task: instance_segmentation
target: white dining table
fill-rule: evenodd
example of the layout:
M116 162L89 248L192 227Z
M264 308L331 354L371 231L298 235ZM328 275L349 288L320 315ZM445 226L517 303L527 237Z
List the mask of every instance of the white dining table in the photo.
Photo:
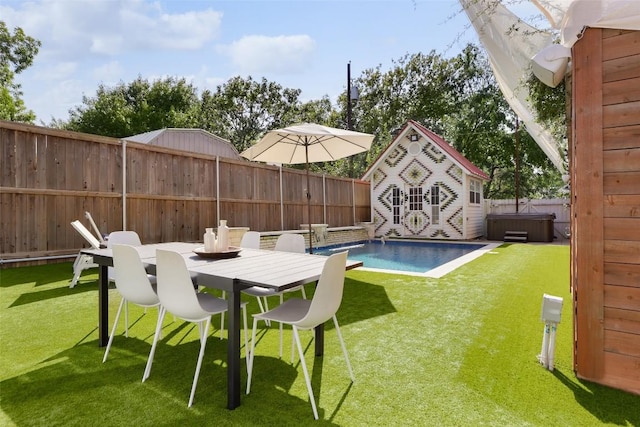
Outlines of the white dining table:
M156 250L160 249L178 252L182 255L191 274L197 274L197 285L223 290L227 292L229 327L227 351L227 409L234 409L239 406L241 393L240 376L241 363L240 354L241 343L240 338L241 327L240 312L241 290L253 286L260 286L273 289L279 292L301 285L317 281L321 275L326 256L243 248L233 258L213 259L199 256L193 250L202 249L202 244L177 242L142 245L135 248L151 274L155 274ZM105 346L108 341L108 312L109 302L107 269L113 265L111 249L82 249L82 253L93 256L94 262L99 265L99 346ZM322 355L324 344L324 329L322 325L315 330L315 355ZM362 266L362 262L347 260L347 270Z

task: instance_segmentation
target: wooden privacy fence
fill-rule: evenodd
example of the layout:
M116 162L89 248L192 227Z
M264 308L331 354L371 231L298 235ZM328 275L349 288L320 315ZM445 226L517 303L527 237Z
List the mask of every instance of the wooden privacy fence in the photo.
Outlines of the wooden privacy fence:
M229 226L246 227L259 231L300 229L300 224L308 223L305 171L211 156L122 141L117 139L8 122L0 121L1 178L0 185L0 259L4 264L20 259L62 256L72 254L87 243L69 224L78 218L89 227L89 223L84 217L85 210L91 213L101 232L127 229L137 231L144 243L175 241L201 241L205 227L215 227L221 218L228 220ZM331 227L348 226L371 220L369 182L312 173L310 178L311 222L327 224Z

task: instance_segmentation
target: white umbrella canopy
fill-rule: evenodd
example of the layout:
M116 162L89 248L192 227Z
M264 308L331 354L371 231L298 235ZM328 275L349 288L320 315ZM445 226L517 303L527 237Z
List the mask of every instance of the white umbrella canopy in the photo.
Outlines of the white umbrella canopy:
M307 194L309 226L309 245L310 253L313 252L311 237L311 211L309 187L309 163L332 161L370 150L374 135L347 130L329 127L311 123L302 123L283 128L270 131L263 136L257 143L239 154L249 160L287 164L305 164L307 180Z
M249 160L289 164L297 164L323 162L336 160L369 150L374 137L374 135L329 127L311 123L302 123L279 129L273 130L264 135L256 144L240 154Z

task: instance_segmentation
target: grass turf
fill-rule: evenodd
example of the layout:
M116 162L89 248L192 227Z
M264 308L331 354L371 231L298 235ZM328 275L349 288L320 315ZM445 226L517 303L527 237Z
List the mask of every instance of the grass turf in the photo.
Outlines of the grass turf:
M150 379L140 383L152 339L157 310L144 311L131 304L129 338L125 338L121 326L106 363L102 364L103 349L97 346L97 273L89 270L74 289L67 288L72 275L70 263L0 270L0 425L106 425L338 425L349 426L428 425L555 426L640 425L640 397L577 379L572 370L572 324L569 288L569 248L565 246L504 245L438 280L361 271L349 271L338 316L357 380L351 385L334 328L327 323L324 358L312 358L313 346L310 333L302 333L321 421L314 421L299 361L290 364L290 330L286 330L284 358L278 359L278 328L262 329L257 347L251 395L242 395L242 405L234 411L226 411L226 340L220 340L217 328L210 335L193 408L186 408L199 345L195 327L166 317L162 344L158 348ZM543 326L539 317L542 293L564 297L563 319L558 329L555 372L546 371L538 362ZM110 290L111 322L120 299L115 289ZM258 310L254 298L248 298L250 310ZM219 316L211 323L219 328Z

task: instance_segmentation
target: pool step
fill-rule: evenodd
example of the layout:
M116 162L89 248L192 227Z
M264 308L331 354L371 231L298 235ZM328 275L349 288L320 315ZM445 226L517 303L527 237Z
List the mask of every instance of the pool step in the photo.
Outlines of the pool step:
M504 238L502 239L506 242L517 242L526 243L528 239L528 232L526 231L505 231Z

